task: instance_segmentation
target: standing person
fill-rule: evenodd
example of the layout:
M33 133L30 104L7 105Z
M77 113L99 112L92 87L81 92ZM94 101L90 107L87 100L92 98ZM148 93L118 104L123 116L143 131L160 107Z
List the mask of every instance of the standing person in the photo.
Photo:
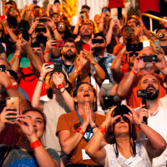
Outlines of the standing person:
M126 108L126 112L125 110L118 111L115 106L109 111L107 115L105 120L90 140L86 149L86 153L97 163L106 167L120 166L121 167L129 166L142 167L151 167L151 162L154 157L160 156L163 151L165 150L166 146L166 142L161 136L161 135L145 124L135 111L129 107L124 106L124 110ZM135 125L139 126L147 136L147 141L136 141L137 133ZM102 141L104 137L105 132L105 138L108 144L104 146L101 145ZM142 115L146 114L143 110ZM130 111L131 115L128 115ZM121 113L124 112L124 114Z
M104 119L104 116L98 114L93 112L94 106L94 104L96 100L96 94L93 87L90 84L83 82L77 86L73 96L74 96L74 100L76 104L77 110L70 113L61 115L59 119L56 134L59 138L60 144L63 150L67 155L69 161L67 166L70 167L89 167L98 166L98 164L93 161L93 160L89 158L85 152L86 147L89 140L96 131L97 130L97 126L100 126Z
M18 116L8 116L9 113L13 115L13 111L7 111L8 108L6 106L0 115L0 133L6 123L19 125L21 131L20 132L20 138L17 144L13 146L9 147L8 145L0 145L0 162L4 162L2 166L7 167L17 166L38 167L59 167L60 163L60 159L58 155L55 150L51 149L44 150L46 149L41 145L40 140L42 136L46 126L46 122L44 114L40 111L36 109L31 108L31 109L24 110L22 114L24 114L17 117ZM10 117L13 118L17 118L17 121L13 122L9 120ZM7 152L8 156L4 157Z

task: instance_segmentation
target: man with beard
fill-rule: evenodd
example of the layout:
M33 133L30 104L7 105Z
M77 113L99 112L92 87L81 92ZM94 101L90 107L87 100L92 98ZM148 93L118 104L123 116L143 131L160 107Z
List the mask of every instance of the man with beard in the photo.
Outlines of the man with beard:
M69 76L74 72L75 68L75 59L77 55L77 49L75 41L71 38L67 38L69 39L65 40L63 49L61 51L62 55L61 57L57 59L58 60L53 62L56 64L62 64L62 67L68 75Z
M165 62L164 55L158 55L158 61L156 62L144 62L143 60L143 56L149 56L156 55L155 51L150 41L150 47L144 47L143 50L141 50L136 58L135 58L133 67L127 76L124 77L119 84L117 90L117 94L121 99L125 99L126 97L127 104L132 107L135 108L139 107L141 103L141 98L138 98L137 95L137 90L139 90L138 82L142 77L144 75L150 73L156 75L161 85L160 86L160 94L159 98L163 97L166 95L166 91L163 87L163 76L155 73L155 67L164 75L166 75L167 73L167 68L165 64Z
M140 106L139 111L139 116L141 111L142 114L142 112L146 114L142 115L145 116L149 119L147 121L149 126L157 132L167 141L167 130L166 132L167 126L167 109L159 105L159 101L158 99L160 92L160 84L159 79L154 75L149 73L144 75L143 75L140 81L139 82L139 89L142 90L146 90L147 92L151 92L146 98L147 105L146 108L148 109L143 108L142 109L143 105ZM152 164L153 167L158 167L162 166L165 167L167 164L167 147L164 152L158 157L153 159ZM143 138L144 137L142 132L140 132L140 136ZM144 123L144 122L145 121L141 122Z
M93 52L94 57L97 62L102 68L104 71L106 75L106 77L102 85L101 89L103 96L104 97L108 97L110 100L110 105L111 103L112 97L110 97L110 91L114 84L114 81L113 76L111 70L111 65L115 57L116 56L107 53L106 50L106 40L105 36L101 33L97 33L94 35L94 39L101 40L99 39L103 40L103 43L96 43L92 44L92 50L94 50L94 54ZM93 73L95 73L95 69L93 67Z
M78 54L80 54L80 52L82 49L82 45L85 44L90 44L90 39L92 38L93 30L93 29L89 23L83 23L81 27L80 28L80 33L79 34L81 38L80 39L77 43L76 42Z

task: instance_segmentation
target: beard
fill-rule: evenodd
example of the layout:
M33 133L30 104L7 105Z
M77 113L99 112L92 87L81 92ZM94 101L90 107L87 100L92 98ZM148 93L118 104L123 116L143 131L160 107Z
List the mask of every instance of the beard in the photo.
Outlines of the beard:
M147 99L148 100L154 100L158 98L159 96L159 92L160 94L159 88L157 91L156 88L153 86L149 86L145 89L147 90L151 87L152 88L155 90L155 93L152 93L148 94Z
M69 50L68 51L63 54L64 58L68 59L66 60L71 60L75 58L76 57L76 53L73 53L72 50L70 54L68 53L67 53Z

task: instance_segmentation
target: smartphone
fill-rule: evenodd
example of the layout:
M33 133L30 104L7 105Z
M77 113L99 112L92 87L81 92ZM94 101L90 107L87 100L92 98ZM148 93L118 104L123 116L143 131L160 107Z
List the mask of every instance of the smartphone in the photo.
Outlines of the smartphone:
M128 26L127 31L129 33L133 32L133 30L130 26L129 28Z
M82 46L82 50L85 50L90 51L91 49L90 50L90 45L88 44L83 44Z
M36 27L35 32L42 32L46 33L46 28L37 28Z
M164 34L159 34L159 38L164 38Z
M156 49L160 49L161 47L160 45L160 41L158 40L156 40L155 39L154 44L156 48Z
M6 106L12 108L7 110L8 111L14 111L17 113L15 114L8 114L8 116L18 116L19 114L19 97L7 97L6 100ZM12 121L16 121L16 119L14 118L8 118L8 120Z
M6 18L5 14L4 16L0 16L0 20L2 20L6 19Z
M138 21L136 21L136 26L138 26L139 25L140 27L140 22Z
M44 23L48 21L47 18L42 18L44 19L39 19L39 21L40 23Z
M53 72L61 72L62 70L62 65L60 64L55 64L54 67Z
M81 11L80 14L84 14L85 12L86 11Z
M27 41L29 41L29 33L27 31L23 31L22 34L22 38Z
M33 3L36 4L37 4L37 0L33 0Z
M63 47L64 45L64 41L62 40L56 40L56 41L52 43L55 43L50 46L60 47Z
M101 44L99 43L104 43L104 40L102 39L92 39L92 44L98 43Z
M150 46L150 41L148 40L144 41L143 42L143 47L147 47Z
M154 56L143 56L143 61L146 62L153 62L151 61L157 62L158 60L157 55L152 55Z
M6 69L5 65L0 65L0 71L5 72L5 67Z

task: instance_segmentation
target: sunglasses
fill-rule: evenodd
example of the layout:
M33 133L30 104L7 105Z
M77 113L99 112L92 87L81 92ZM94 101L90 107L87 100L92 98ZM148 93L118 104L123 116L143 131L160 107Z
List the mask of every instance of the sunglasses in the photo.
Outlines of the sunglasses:
M119 117L115 122L116 123L117 123L121 121L121 117L124 121L125 122L127 122L128 124L129 120L127 117L124 116Z

